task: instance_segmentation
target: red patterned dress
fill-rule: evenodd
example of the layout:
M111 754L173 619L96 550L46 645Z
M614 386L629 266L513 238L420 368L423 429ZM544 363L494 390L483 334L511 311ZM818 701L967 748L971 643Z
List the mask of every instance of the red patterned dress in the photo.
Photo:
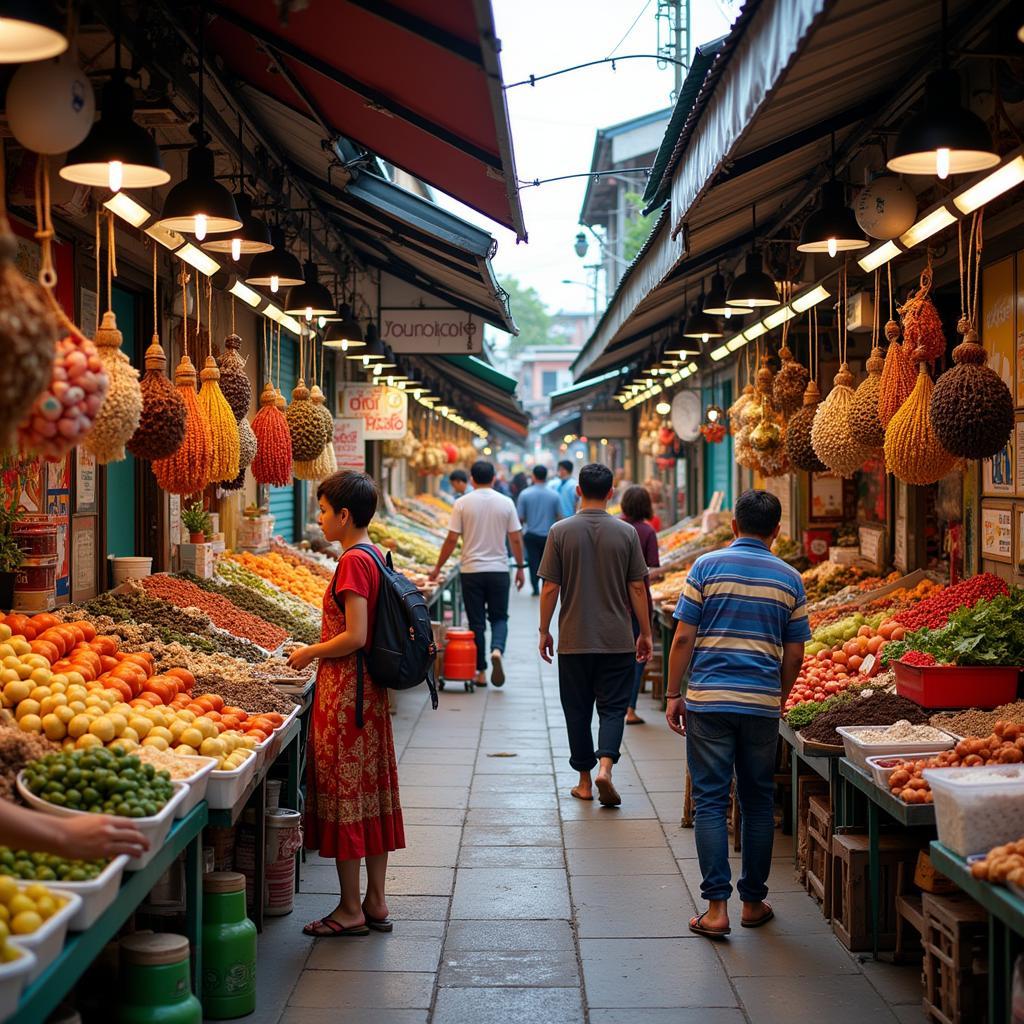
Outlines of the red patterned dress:
M374 686L364 665L364 725L360 731L355 724L357 672L357 656L353 654L346 657L320 660L312 719L305 822L305 846L335 860L351 860L405 848L403 819L399 798L397 765L386 689ZM380 574L369 553L351 549L343 555L323 602L322 637L323 643L345 630L344 614L332 595L336 592L343 606L345 591L351 591L368 601L368 637L372 637Z

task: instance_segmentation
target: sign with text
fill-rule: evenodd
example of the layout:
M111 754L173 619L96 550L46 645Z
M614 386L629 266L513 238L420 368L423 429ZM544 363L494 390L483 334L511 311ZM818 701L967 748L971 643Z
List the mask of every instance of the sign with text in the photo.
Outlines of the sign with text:
M624 438L631 437L633 433L631 412L625 411L585 411L582 416L582 433L584 437L596 439L601 438Z
M393 351L402 353L451 354L482 353L483 325L482 320L458 309L450 308L394 309L382 308L380 320L380 337Z
M365 471L364 421L360 418L348 417L340 417L334 419L334 428L333 441L338 470L348 470Z
M363 421L364 440L398 439L405 435L408 425L407 394L400 390L384 386L348 384L340 388L338 407L342 418L356 418Z

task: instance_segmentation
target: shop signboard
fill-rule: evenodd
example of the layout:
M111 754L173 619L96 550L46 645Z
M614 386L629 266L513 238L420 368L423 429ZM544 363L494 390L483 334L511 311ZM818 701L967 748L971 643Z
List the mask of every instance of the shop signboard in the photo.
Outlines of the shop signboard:
M1012 510L1010 504L983 504L981 514L981 544L983 557L1005 563L1011 563L1013 545L1012 526Z
M363 419L354 417L339 417L334 419L334 430L333 441L338 470L365 471L365 452L364 423Z
M585 411L582 416L582 422L581 427L583 436L591 439L606 438L627 438L633 436L632 421L632 413L625 411Z
M1015 402L1018 407L1024 406L1024 250L1017 252L1016 259L1016 322L1015 326L1016 336L1016 383Z
M93 514L73 517L73 547L71 589L71 598L76 602L86 601L96 596L97 589L96 540L97 517Z
M425 354L480 354L483 346L483 323L481 319L457 308L382 308L380 314L380 339L395 352Z
M402 438L408 430L408 410L406 393L396 388L366 384L346 384L339 391L338 408L342 418L355 418L363 420L364 440L381 440Z

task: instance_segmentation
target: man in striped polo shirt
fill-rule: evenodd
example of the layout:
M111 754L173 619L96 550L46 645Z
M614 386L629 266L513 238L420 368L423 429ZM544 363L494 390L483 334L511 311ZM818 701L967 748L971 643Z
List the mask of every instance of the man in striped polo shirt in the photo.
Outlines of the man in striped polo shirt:
M702 878L701 894L710 906L690 923L690 930L713 939L729 934L728 900L732 891L726 820L730 787L735 774L742 821L742 871L737 888L743 904L741 926L751 928L765 924L774 914L766 898L774 834L774 772L780 710L801 668L805 642L811 639L801 576L769 551L780 530L781 506L777 498L765 491L748 490L736 500L732 527L736 539L728 548L700 556L693 565L674 614L678 623L669 658L667 721L672 730L687 738L687 759L695 805L695 837ZM689 669L689 680L685 696L681 691L682 679Z

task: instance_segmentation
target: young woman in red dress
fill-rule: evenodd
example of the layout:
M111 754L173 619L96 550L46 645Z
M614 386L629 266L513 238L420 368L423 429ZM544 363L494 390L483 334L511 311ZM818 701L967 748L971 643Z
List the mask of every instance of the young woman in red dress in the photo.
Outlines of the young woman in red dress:
M336 860L341 896L338 906L326 916L305 926L304 933L319 937L364 936L373 930L392 931L384 890L388 853L405 847L403 820L399 799L397 766L386 690L373 685L364 663L363 728L356 727L357 652L370 647L381 574L370 554L353 546L371 543L366 529L376 510L378 495L374 481L364 473L344 471L325 479L318 488L319 521L327 541L338 541L344 550L334 577L323 599L322 642L294 651L288 663L299 671L319 657L307 776L305 846ZM365 860L368 880L365 898L360 900L360 863Z

